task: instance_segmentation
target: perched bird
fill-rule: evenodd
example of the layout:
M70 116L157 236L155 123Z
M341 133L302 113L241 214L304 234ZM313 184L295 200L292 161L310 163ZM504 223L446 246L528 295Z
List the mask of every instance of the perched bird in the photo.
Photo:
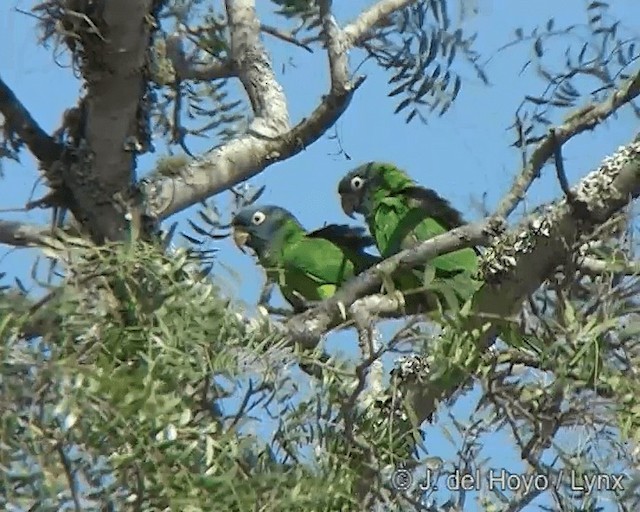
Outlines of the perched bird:
M252 249L266 272L268 280L277 284L286 300L297 310L303 309L310 302L322 300L331 297L346 281L379 261L378 257L368 253L363 249L374 244L373 238L364 235L365 229L332 224L308 233L296 218L287 209L271 205L252 205L239 211L232 220L233 238L237 246L242 250L245 246Z
M339 182L338 191L343 211L353 219L355 213L363 215L380 253L384 258L462 225L463 221L461 214L434 191L417 185L404 171L389 163L370 162L353 169ZM429 261L432 271L429 288L450 303L454 300L459 304L466 302L479 288L482 283L474 278L478 265L478 252L470 247L439 256ZM401 279L403 293L409 287L420 288L424 280L425 268L412 271L413 278L408 278L406 274ZM433 309L432 295L428 295L427 309Z

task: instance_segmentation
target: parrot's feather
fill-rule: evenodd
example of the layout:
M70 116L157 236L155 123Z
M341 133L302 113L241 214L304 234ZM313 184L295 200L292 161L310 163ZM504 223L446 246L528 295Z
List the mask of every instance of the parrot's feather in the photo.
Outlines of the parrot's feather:
M437 194L434 190L419 186L412 186L402 190L402 195L419 207L424 211L428 211L430 216L448 231L455 228L462 226L464 222L460 212L451 206L450 203Z
M363 214L380 253L385 258L460 226L464 223L461 214L444 199L434 191L417 185L405 172L391 164L371 162L355 169L342 180L339 186L339 194L349 196L343 204L354 205L353 211ZM477 269L477 249L468 248L437 256L428 263L435 268L434 288L444 288L435 285L437 281L447 282L449 287L462 303L469 299L478 288L478 283L472 277ZM399 278L401 289L408 291L405 287L420 288L425 268L419 268ZM353 187L354 179L358 180L357 187Z
M375 244L374 239L370 236L365 235L365 229L361 227L354 227L347 225L330 224L306 234L308 238L320 238L328 240L341 247L348 247L354 250L364 249Z

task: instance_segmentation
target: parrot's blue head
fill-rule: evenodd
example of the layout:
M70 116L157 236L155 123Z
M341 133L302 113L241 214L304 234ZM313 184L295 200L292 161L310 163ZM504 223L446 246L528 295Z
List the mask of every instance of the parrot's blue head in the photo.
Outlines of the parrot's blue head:
M232 220L233 240L242 251L244 246L251 248L259 258L268 250L270 244L289 226L295 226L302 229L297 219L286 209L273 205L252 205L239 210Z
M382 175L385 167L376 162L368 162L357 167L345 175L339 183L338 192L340 196L342 209L349 217L354 218L354 213L358 213L363 215L367 215L371 201L371 194L381 182Z

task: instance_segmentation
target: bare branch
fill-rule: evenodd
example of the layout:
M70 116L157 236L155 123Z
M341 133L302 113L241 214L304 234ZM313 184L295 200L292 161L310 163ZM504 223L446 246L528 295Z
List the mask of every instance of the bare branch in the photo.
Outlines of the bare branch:
M591 130L604 121L620 108L640 95L640 71L631 77L618 89L613 92L606 101L596 104L588 104L570 117L561 126L557 127L542 140L533 152L527 164L516 179L509 192L501 201L496 211L496 215L506 218L513 212L534 180L539 177L541 169L552 155L557 144L562 145L575 136L587 130Z
M630 262L606 261L591 257L584 257L578 261L578 268L586 274L591 275L601 275L607 273L619 272L628 275L640 275L640 262Z
M400 10L416 2L418 0L383 0L378 2L364 11L351 23L344 28L344 32L348 43L350 47L358 45L367 35L369 31L377 26L395 12Z
M276 38L292 44L296 46L300 47L304 49L310 53L313 53L313 49L303 42L302 42L297 39L292 35L284 32L277 28L266 24L260 24L260 30L265 33L271 35Z
M46 239L52 235L52 231L50 226L37 225L14 221L0 220L0 244L3 244L18 247L41 246L46 244Z
M39 160L42 165L46 167L59 159L62 152L62 146L46 133L33 118L27 109L19 100L7 84L0 77L0 111L5 119L5 123L9 130L15 132L25 143L35 158Z
M270 59L260 39L260 23L256 14L254 0L225 0L230 33L230 47L232 64L249 98L255 117L250 127L250 131L269 137L275 137L287 132L290 126L287 102L282 88L275 76Z
M327 49L330 67L331 87L331 92L344 90L345 86L349 80L349 72L347 51L349 47L347 44L344 32L339 27L331 11L332 0L323 0L319 2L320 15L322 20L323 29L327 44Z

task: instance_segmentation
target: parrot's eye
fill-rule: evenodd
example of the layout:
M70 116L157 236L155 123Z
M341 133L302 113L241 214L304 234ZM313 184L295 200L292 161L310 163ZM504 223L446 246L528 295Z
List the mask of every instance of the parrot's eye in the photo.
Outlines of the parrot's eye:
M252 223L255 225L259 225L264 221L266 217L264 213L260 211L258 211L253 214L252 219Z
M359 176L355 176L351 181L351 186L353 190L357 190L361 189L364 184L364 179Z

